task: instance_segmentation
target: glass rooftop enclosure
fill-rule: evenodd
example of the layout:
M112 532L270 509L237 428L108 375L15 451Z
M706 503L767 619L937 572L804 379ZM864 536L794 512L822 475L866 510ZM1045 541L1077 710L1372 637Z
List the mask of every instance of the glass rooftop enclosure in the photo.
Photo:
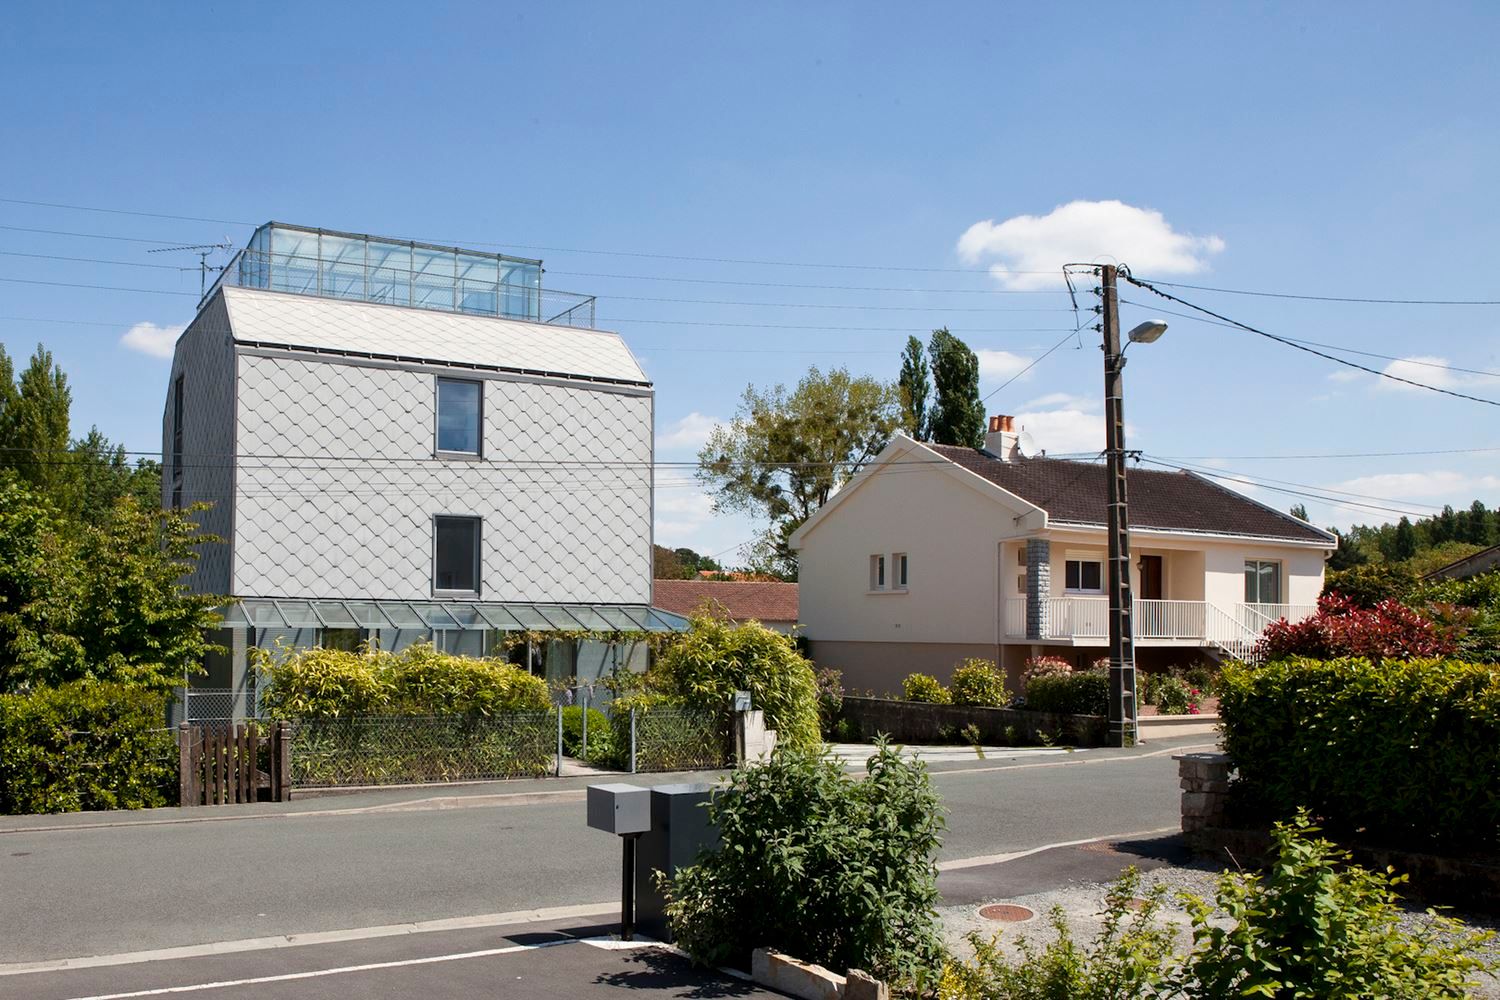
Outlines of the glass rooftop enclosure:
M525 258L270 222L257 229L246 247L231 260L205 298L224 285L570 326L593 328L595 315L595 297L542 289L542 261Z

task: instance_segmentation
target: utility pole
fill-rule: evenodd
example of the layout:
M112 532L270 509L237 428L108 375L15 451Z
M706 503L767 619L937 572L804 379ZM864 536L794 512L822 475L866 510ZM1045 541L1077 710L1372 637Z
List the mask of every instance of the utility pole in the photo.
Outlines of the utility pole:
M1116 265L1102 265L1102 319L1105 374L1105 409L1108 494L1109 704L1108 745L1116 747L1133 746L1138 738L1135 665L1133 650L1132 605L1123 406L1123 357L1119 324Z

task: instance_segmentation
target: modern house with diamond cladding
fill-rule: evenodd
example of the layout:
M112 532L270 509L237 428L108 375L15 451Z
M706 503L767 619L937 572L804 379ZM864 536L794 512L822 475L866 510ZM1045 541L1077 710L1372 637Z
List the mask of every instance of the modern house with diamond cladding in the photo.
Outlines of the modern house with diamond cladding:
M507 632L634 633L679 628L680 618L651 609L653 386L619 335L593 329L593 299L541 290L542 262L270 223L260 228L204 299L176 346L163 421L163 502L176 508L206 502L199 523L223 543L206 545L189 587L237 599L226 611L225 656L214 658L202 686L234 690L236 716L253 710L247 651L251 646L346 647L368 640L390 650L428 639L447 651L498 656ZM513 656L550 677L587 680L622 664L631 652L606 641L545 641Z

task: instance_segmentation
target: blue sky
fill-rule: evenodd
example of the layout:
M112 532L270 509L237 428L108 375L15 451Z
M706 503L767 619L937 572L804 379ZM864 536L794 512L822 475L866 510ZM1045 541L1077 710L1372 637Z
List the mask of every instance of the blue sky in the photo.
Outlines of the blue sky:
M150 240L242 243L264 219L513 250L545 258L548 286L598 294L601 326L622 331L658 385L659 458L688 460L713 420L729 418L746 383L794 382L811 364L894 378L904 337L946 324L984 355L986 393L1075 326L1068 299L1046 276L990 275L988 266L1048 270L1063 260L1109 253L1145 276L1232 288L1357 297L1500 299L1489 258L1500 223L1500 83L1492 53L1500 12L1489 4L1125 5L1092 22L1075 7L877 4L565 4L13 5L0 27L0 198L224 220L200 223L0 202L1 341L14 356L45 341L71 375L78 431L93 423L134 450L157 448L168 362L121 341L139 323L170 329L192 318L198 281L190 254L146 254ZM1339 459L1231 457L1500 448L1495 408L1395 387L1250 335L1173 317L1162 342L1134 350L1126 380L1130 445L1155 455L1217 458L1217 467L1369 497L1358 502L1421 514L1441 503L1500 502L1499 451ZM1274 332L1403 359L1402 373L1500 400L1500 379L1431 366L1500 371L1500 308L1313 303L1184 290L1183 296ZM991 413L1015 413L1053 453L1099 449L1100 357L1087 332L990 400ZM658 498L658 540L722 552L755 532L744 520L717 518L682 471L667 471ZM1312 502L1315 520L1339 525L1397 516ZM170 268L41 259L21 254L93 258ZM1161 310L1126 305L1126 326ZM1283 508L1296 500L1260 489L1256 495ZM26 282L120 286L122 291Z

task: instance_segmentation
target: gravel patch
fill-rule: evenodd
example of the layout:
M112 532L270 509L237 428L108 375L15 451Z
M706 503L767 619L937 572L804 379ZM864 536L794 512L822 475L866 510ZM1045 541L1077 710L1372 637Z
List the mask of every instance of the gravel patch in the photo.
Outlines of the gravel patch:
M988 938L999 933L1002 950L1013 957L1018 953L1017 944L1024 940L1041 947L1057 939L1050 912L1059 907L1074 940L1086 945L1103 930L1103 912L1110 883L1081 883L1054 890L1004 899L986 900L979 905L939 908L946 943L954 953L965 958L973 956L967 938L972 932ZM1143 896L1159 886L1167 893L1157 917L1161 923L1176 928L1179 947L1185 951L1191 946L1191 923L1186 911L1177 901L1181 892L1212 899L1219 868L1206 864L1161 867L1141 874L1140 892ZM1003 923L979 917L979 907L994 901L1024 906L1037 914L1033 919L1017 923ZM1500 930L1500 918L1452 914L1473 930ZM1475 997L1500 1000L1500 978L1488 975L1481 986L1470 994ZM1405 928L1414 929L1430 921L1425 912L1408 910L1400 921ZM1490 942L1489 956L1500 959L1500 940Z

